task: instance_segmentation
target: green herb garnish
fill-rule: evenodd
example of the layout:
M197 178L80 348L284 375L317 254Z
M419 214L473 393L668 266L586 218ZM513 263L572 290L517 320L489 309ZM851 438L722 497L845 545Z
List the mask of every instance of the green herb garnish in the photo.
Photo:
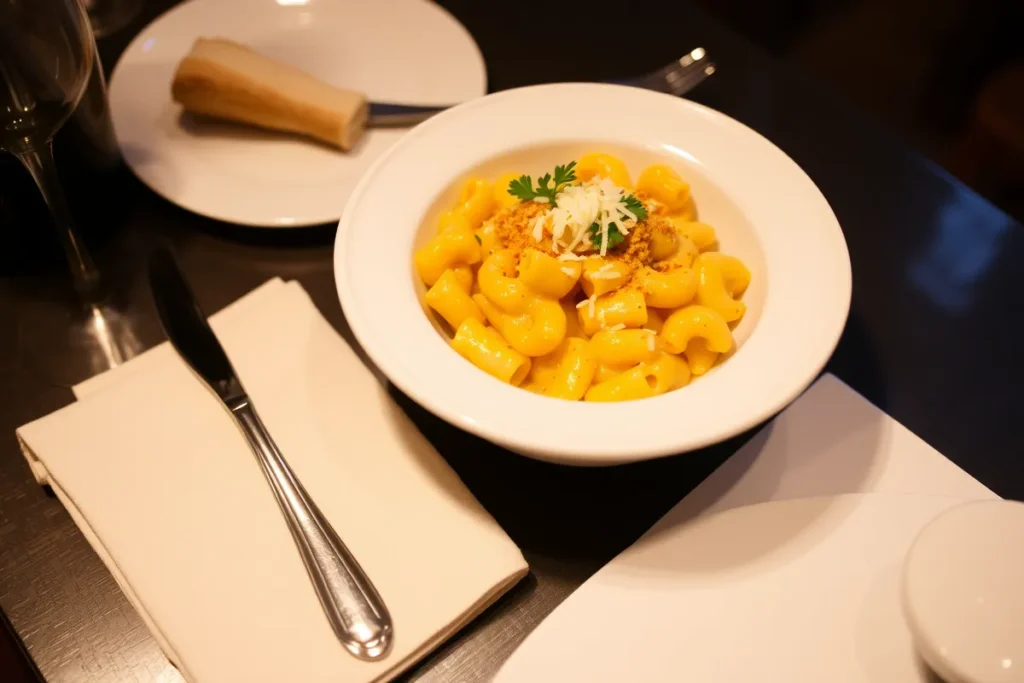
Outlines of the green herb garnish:
M480 236L476 234L474 234L474 237L478 244L482 245L482 240Z
M623 201L627 209L636 216L638 222L646 219L648 214L647 210L641 202L633 194L624 196Z
M512 180L509 185L508 193L524 201L529 201L541 197L546 198L552 207L556 205L555 197L563 186L576 180L575 170L576 162L572 161L563 166L556 166L553 179L549 172L538 179L536 188L533 184L532 177L528 175L524 175L517 179Z
M612 249L624 242L625 236L619 231L618 226L614 223L610 223L608 233L608 241L607 245L608 249ZM587 229L590 233L590 238L591 242L594 247L600 248L602 239L599 223L595 222Z
M647 218L648 213L645 207L634 195L630 194L623 197L623 202L628 210L636 216L638 222ZM621 232L617 224L613 222L609 224L607 248L612 249L618 246L624 242L625 237ZM602 238L600 230L600 224L595 222L589 228L591 244L595 247L600 248Z

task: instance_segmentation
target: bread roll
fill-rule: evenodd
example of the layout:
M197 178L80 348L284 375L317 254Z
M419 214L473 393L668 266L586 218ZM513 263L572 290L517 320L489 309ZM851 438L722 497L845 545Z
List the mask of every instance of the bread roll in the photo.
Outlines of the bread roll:
M303 134L348 151L356 143L365 127L368 111L367 100L362 93L333 87L296 68L276 62L240 44L228 40L199 38L179 64L172 83L172 98L188 111L277 130Z

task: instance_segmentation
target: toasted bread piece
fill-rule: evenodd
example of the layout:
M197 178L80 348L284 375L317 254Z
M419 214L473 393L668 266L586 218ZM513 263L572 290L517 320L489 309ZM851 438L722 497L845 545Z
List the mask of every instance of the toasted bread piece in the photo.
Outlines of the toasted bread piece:
M282 64L260 54L243 45L228 40L199 38L179 64L172 83L172 98L190 112L241 122L276 130L303 134L345 150L351 149L365 128L368 111L367 98L361 93L331 86L294 67Z

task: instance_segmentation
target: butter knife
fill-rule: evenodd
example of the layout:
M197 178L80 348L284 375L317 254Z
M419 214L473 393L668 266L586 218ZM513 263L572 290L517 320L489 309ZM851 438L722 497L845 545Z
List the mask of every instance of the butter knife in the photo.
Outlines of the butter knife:
M266 429L194 297L170 250L161 246L151 256L149 267L150 284L161 324L173 347L217 397L235 421L259 463L279 505L331 627L345 648L358 659L376 660L386 656L393 638L393 626L388 610L369 578L299 482Z

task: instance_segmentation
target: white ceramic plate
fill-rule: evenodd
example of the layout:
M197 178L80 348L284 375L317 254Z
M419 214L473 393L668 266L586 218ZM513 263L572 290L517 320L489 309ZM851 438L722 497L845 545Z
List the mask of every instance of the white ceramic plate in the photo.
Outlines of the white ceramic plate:
M336 221L358 178L405 130L370 130L354 151L343 153L304 139L227 123L196 124L181 118L180 107L171 101L170 88L175 67L198 37L222 37L240 41L269 56L300 68L334 85L360 90L376 101L433 104L460 102L486 93L486 77L483 59L471 36L450 14L428 0L192 0L170 10L145 28L126 49L112 74L110 102L117 137L127 164L146 185L168 200L194 212L224 221L259 227L290 227Z
M965 501L959 498L907 495L845 495L773 502L732 509L667 528L656 528L578 589L535 630L504 665L494 683L524 683L543 680L631 683L760 681L786 683L852 683L931 682L916 652L901 609L901 581L904 558L920 530L941 513Z
M580 464L610 464L688 451L735 435L774 415L811 383L831 355L845 324L851 298L851 265L842 232L823 195L793 161L760 135L727 116L685 100L634 88L595 84L560 84L506 91L465 103L422 124L383 155L355 189L339 224L335 255L335 278L347 321L369 356L399 388L435 414L464 429L518 451L549 460ZM722 251L741 257L754 273L744 298L749 310L734 333L739 349L716 369L682 389L645 400L611 404L576 403L540 396L502 383L478 369L454 352L426 315L412 265L413 250L434 234L436 215L456 198L458 181L470 173L492 178L507 170L538 174L594 149L621 156L635 178L642 167L657 160L671 164L689 181L702 219L715 226Z

